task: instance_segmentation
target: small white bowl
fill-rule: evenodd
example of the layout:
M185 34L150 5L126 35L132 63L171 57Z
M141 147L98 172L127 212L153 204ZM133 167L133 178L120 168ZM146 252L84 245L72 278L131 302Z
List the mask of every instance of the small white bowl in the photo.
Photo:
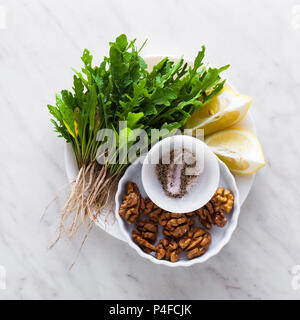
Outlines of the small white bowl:
M154 253L150 254L144 252L132 239L132 231L136 224L129 224L119 216L119 209L123 199L123 197L127 190L127 183L130 181L136 183L141 193L142 198L148 196L143 188L143 185L141 179L142 163L141 159L137 159L134 163L129 166L120 180L118 186L118 188L115 199L115 215L121 231L126 242L142 257L156 264L165 265L171 267L187 267L198 263L202 263L206 261L210 258L218 254L223 247L229 242L232 235L237 226L239 214L240 214L240 202L239 193L233 176L225 164L220 160L218 159L220 171L220 179L218 185L230 190L233 194L235 199L232 212L227 217L228 221L225 227L221 228L214 226L210 231L212 238L212 242L209 248L202 256L189 260L185 256L181 256L179 261L173 263L169 261L156 259ZM156 244L163 236L162 234L158 234Z
M143 163L142 170L142 182L146 193L153 202L164 210L176 213L184 213L196 210L206 204L213 196L218 186L220 174L219 169L218 159L205 143L198 139L187 135L176 135L164 139L154 145L147 154ZM195 156L199 162L199 166L200 172L199 176L195 176L195 182L182 198L176 198L168 196L165 192L156 174L156 166L159 160L164 154L168 153L172 150L178 148L190 150Z

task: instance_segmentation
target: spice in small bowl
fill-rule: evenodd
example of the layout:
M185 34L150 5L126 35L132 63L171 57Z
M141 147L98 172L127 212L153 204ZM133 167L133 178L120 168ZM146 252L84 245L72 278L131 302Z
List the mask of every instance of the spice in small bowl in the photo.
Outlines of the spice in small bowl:
M162 209L176 213L183 213L193 211L203 206L210 200L218 186L220 175L218 159L202 140L186 135L175 135L163 139L155 144L149 151L144 159L142 166L142 181L144 189L150 199Z
M196 181L199 177L200 172L200 168L199 159L197 159L196 155L188 149L174 149L169 153L160 158L159 162L156 166L156 174L161 184L164 191L169 197L178 198L182 198L190 189L194 185Z

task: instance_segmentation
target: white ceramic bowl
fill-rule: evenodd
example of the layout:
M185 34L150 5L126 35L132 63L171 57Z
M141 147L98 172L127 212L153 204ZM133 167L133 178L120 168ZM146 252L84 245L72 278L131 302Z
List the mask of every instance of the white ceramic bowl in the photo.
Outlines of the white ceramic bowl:
M205 143L200 140L190 136L184 135L176 135L164 139L154 145L147 154L143 163L142 170L142 181L145 192L152 201L161 208L167 211L178 213L184 213L196 210L204 205L210 200L217 189L220 177L218 159ZM192 152L195 156L199 163L199 176L195 176L195 183L182 198L176 198L168 196L164 191L161 183L156 174L156 166L159 160L163 155L168 154L174 149L186 149Z
M145 197L146 193L143 187L141 176L142 163L140 159L137 159L136 162L129 166L121 179L120 179L116 195L115 202L116 205L115 214L117 220L121 231L125 240L140 256L149 260L154 263L165 265L171 267L184 267L199 263L203 263L213 256L219 253L219 252L229 241L233 233L237 226L240 209L240 204L239 193L234 178L226 166L222 161L218 160L219 162L220 173L219 186L230 189L234 195L235 199L233 210L231 214L227 216L228 222L224 228L219 228L214 225L210 232L212 236L212 242L209 248L204 255L191 260L189 260L182 256L179 261L174 263L164 260L159 260L155 258L154 254L148 254L141 250L139 246L134 243L131 236L132 231L134 227L134 224L129 225L125 220L120 217L118 211L127 188L127 182L131 181L136 183L143 197ZM156 243L163 237L160 233Z

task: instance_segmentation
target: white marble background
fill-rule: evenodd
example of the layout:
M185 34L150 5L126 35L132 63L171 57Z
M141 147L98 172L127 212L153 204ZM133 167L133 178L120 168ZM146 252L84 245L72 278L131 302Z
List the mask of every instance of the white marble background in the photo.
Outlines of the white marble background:
M7 271L6 290L0 289L0 299L132 299L232 299L300 299L300 290L294 290L291 284L293 266L300 264L300 173L299 169L300 113L300 1L286 0L225 1L219 0L202 1L164 0L105 1L93 0L0 0L0 120L0 263ZM72 79L71 67L79 68L81 51L86 47L100 59L107 51L109 41L124 32L140 40L149 39L144 55L159 54L194 56L202 44L206 44L208 60L214 65L232 64L227 76L238 89L254 98L253 112L268 165L258 173L252 190L242 209L238 227L231 241L220 254L204 264L188 268L172 269L152 264L141 258L127 245L96 228L92 231L78 262L72 270L68 269L78 250L80 238L69 244L62 243L52 250L46 250L55 235L59 211L64 201L64 195L52 206L44 222L39 220L46 205L66 182L63 148L64 142L55 137L45 104L54 102L55 93L61 89L70 87Z

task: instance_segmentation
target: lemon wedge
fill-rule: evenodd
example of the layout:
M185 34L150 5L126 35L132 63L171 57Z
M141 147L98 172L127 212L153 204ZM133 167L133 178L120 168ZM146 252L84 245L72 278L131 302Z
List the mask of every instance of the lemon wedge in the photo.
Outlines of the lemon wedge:
M192 115L189 119L186 124L186 129L204 129L204 135L208 135L212 133L216 132L234 125L241 121L247 113L252 101L251 97L239 94L230 87L229 86L225 86L220 93L216 96L207 104L202 108L194 113Z
M211 149L228 167L232 173L238 174L249 175L254 173L265 165L264 155L260 144L256 136L251 132L245 129L233 128L220 131L209 136L204 140Z

